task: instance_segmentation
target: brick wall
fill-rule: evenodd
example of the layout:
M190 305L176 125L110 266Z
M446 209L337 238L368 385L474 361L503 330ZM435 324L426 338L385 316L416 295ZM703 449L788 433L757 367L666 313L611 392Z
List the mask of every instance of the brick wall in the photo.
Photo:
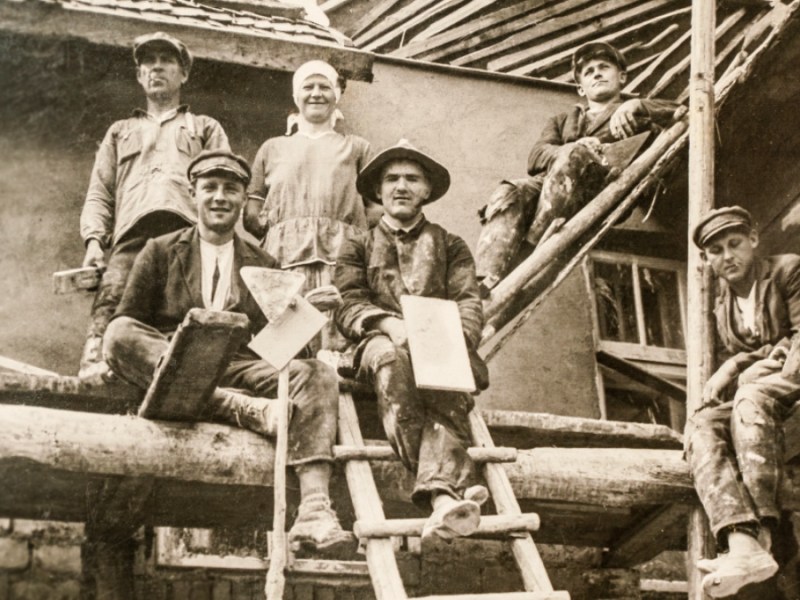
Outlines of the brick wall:
M82 524L23 520L0 519L0 600L71 600L80 598ZM418 539L403 540L398 549L399 565L410 596L451 593L519 591L521 587L520 579L507 546L500 542L458 540L441 553L431 553L421 558ZM263 600L264 571L175 568L165 568L157 564L155 539L151 531L141 530L135 566L137 600ZM570 590L573 600L638 600L638 573L632 570L600 569L601 549L579 548L563 546L539 546L555 588ZM367 582L362 586L346 588L290 580L287 584L285 600L371 600L374 596Z
M23 520L0 519L0 600L22 599L27 600L70 600L79 596L81 563L79 546L83 533L83 525Z

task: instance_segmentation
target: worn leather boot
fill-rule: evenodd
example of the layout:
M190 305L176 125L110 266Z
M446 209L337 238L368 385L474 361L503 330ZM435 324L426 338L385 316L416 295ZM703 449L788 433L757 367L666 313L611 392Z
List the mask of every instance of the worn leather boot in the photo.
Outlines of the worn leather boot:
M300 504L297 517L289 532L288 537L292 551L296 553L305 550L317 553L334 553L344 550L353 545L354 538L351 533L342 529L337 516L331 506L330 498L324 493L308 495Z
M278 420L277 400L248 396L242 393L226 388L216 388L209 401L209 415L211 419L246 429L267 437L272 437L276 436ZM291 402L289 406L291 418Z

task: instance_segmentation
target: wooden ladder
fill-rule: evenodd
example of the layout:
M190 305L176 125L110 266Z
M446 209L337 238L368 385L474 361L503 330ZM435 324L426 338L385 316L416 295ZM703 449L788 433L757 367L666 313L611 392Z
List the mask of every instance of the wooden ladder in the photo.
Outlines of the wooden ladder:
M354 533L365 541L367 565L377 600L404 600L409 599L400 575L391 536L399 535L420 535L426 519L404 519L386 520L369 460L388 459L387 447L368 447L364 444L351 392L341 391L339 406L339 445L335 449L335 457L345 461L345 473L356 518ZM512 551L521 573L525 591L521 592L426 596L424 600L569 600L569 593L565 591L554 591L538 551L529 532L538 529L539 522L538 515L522 513L506 473L500 462L515 461L516 451L495 447L488 429L479 413L474 410L470 414L470 425L474 442L477 447L469 450L472 459L483 464L482 470L499 515L482 517L478 534L511 536Z

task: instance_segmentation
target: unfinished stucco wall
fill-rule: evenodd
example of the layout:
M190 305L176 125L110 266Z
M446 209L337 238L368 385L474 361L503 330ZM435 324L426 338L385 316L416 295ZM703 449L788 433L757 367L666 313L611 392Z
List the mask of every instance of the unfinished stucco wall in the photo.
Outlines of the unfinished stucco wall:
M0 80L7 83L0 92L0 174L4 183L0 196L0 262L5 284L0 292L0 335L4 343L0 354L67 374L75 373L90 303L90 295L54 296L49 289L52 271L79 266L84 251L78 233L78 220L95 151L109 124L126 116L143 101L128 50L97 47L80 42L63 43L4 36L0 41ZM546 117L573 104L577 100L569 86L544 86L377 60L374 83L350 82L342 103L346 129L366 137L377 151L404 136L450 167L453 183L448 196L427 208L428 217L461 235L473 249L480 229L476 213L501 178L523 176L528 152ZM251 159L265 138L284 133L286 116L292 108L289 73L268 72L198 60L183 96L194 112L215 116L227 131L234 150ZM566 380L592 382L585 363L560 362L543 371L541 357L557 355L564 343L557 331L581 340L588 334L586 321L556 310L533 322L547 324L547 336L528 325L523 335L536 340L535 351L507 352L486 402L500 407L559 412L565 405L554 388L546 401L530 402L531 377L550 377L556 386ZM558 307L563 294L570 303L576 290L557 291L549 302ZM590 407L574 406L567 413L591 415ZM569 397L586 397L585 390Z
M374 82L370 84L355 82L350 84L342 104L345 117L352 120L353 129L368 139L375 149L385 148L404 137L434 156L450 170L452 183L448 195L425 209L428 218L442 224L465 239L470 248L475 248L480 227L477 211L485 203L495 186L503 179L525 175L528 154L546 119L555 112L565 110L576 102L577 97L569 86L534 86L508 80L494 80L482 75L470 76L450 70L436 69L378 59L374 67Z

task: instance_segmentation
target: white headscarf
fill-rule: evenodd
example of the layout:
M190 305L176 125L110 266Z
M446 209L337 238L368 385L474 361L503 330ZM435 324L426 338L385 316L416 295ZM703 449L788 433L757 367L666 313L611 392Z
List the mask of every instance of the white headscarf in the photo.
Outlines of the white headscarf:
M296 70L293 76L292 85L294 102L299 107L299 94L303 84L311 75L320 75L326 78L330 83L334 90L337 103L340 100L342 92L338 81L339 77L337 72L331 65L324 61L320 60L313 60L305 63Z

